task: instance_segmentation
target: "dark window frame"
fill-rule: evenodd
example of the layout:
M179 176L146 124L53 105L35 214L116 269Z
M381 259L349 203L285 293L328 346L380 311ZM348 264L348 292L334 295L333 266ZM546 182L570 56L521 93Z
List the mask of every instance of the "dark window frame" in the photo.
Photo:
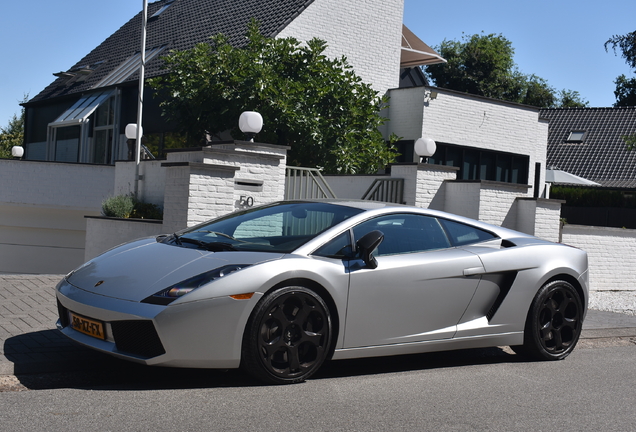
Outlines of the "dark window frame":
M437 149L434 155L429 158L429 163L438 165L453 166L459 168L457 175L457 180L486 180L517 184L528 184L530 156L513 153L482 149L446 143L437 143ZM471 158L474 162L467 162ZM468 170L465 168L468 163Z

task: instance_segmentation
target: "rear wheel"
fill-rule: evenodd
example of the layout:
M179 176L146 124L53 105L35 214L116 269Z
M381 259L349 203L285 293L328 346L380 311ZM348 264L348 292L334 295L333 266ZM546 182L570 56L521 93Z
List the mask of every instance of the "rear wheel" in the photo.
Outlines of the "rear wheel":
M527 320L524 335L524 345L514 350L539 360L559 360L569 356L578 341L581 332L583 308L581 299L577 291L569 282L557 280L548 283L541 288L533 300Z
M256 307L249 322L244 336L242 350L242 367L257 379L270 383L281 384L302 382L315 373L327 357L331 343L332 325L329 309L319 295L304 287L293 286L279 289L267 295Z

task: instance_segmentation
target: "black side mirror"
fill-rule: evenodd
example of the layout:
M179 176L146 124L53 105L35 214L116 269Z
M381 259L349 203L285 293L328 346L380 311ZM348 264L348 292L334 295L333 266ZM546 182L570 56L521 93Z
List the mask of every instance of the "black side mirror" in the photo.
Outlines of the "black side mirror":
M377 268L378 264L373 254L384 238L384 235L381 231L375 230L366 234L362 237L356 242L356 247L360 254L362 259L365 263L367 267L373 269Z

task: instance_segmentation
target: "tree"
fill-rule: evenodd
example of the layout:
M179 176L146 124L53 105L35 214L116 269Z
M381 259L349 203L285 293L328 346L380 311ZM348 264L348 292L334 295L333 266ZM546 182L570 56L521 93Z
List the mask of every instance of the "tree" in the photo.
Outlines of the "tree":
M621 55L632 69L636 70L636 31L623 35L615 35L606 41L604 45L606 52L610 45L616 55L617 46L621 50ZM622 73L614 82L616 85L616 89L614 92L616 99L615 107L628 106L636 106L636 78L628 78ZM627 150L631 151L636 148L636 134L621 136L626 145Z
M388 102L355 74L345 57L330 59L325 56L326 42L315 38L304 44L293 38L272 39L262 35L253 20L249 25L245 47L233 47L223 35L214 36L209 43L202 43L189 50L170 53L164 60L168 74L151 80L151 85L165 96L161 104L165 116L176 122L181 132L189 137L191 142L198 142L205 136L218 137L228 129L234 138L243 136L237 127L240 113L247 110L257 111L263 116L264 125L259 137L259 141L291 146L288 164L311 167L320 167L329 173L372 173L396 159L393 143L397 137L387 144L379 130L386 120L380 113Z
M13 146L22 146L24 141L24 119L25 115L24 108L22 108L20 116L14 115L9 121L7 127L0 127L0 157L5 159L12 158L11 150ZM26 95L24 101L26 101Z
M463 41L452 41L444 40L437 49L441 56L446 59L447 63L427 66L426 73L436 86L498 99L541 107L557 107L564 102L572 106L587 106L587 102L582 100L577 92L563 89L559 95L544 79L534 75L526 75L520 72L513 60L514 52L511 42L501 35L489 34L475 34L471 36L463 35Z
M614 35L603 44L607 52L610 45L616 55L617 48L621 51L621 55L632 69L636 70L636 31L623 35ZM615 95L616 99L615 107L624 106L636 106L636 78L628 78L622 73L614 82L616 85Z
M575 108L588 107L590 103L582 98L578 91L566 90L562 90L558 92L557 103L557 107L570 108Z

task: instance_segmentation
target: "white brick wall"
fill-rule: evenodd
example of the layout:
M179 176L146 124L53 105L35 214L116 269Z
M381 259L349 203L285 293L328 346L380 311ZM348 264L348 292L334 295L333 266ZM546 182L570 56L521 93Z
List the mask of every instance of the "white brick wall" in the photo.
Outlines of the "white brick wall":
M517 225L515 229L550 241L556 242L560 242L560 212L562 201L557 200L535 199L519 199L516 201L517 211Z
M187 225L192 226L231 212L235 209L233 197L234 185L234 171L223 169L203 167L202 165L191 168L189 191L189 200Z
M165 169L161 167L162 161L152 160L154 161L146 160L140 162L139 174L143 176L143 180L138 183L140 199L145 202L155 204L163 208L165 189ZM114 189L114 195L132 194L134 191L135 161L122 161L116 163L116 173Z
M9 203L69 209L84 209L88 211L99 211L103 200L112 194L115 175L115 167L64 163L28 161L6 160L0 159L0 203Z
M388 89L398 87L399 83L399 71L403 14L403 0L316 0L281 32L278 37L293 37L300 40L306 41L316 37L327 41L328 47L326 54L333 58L345 55L357 74L366 82L383 95Z
M517 224L517 206L514 205L517 198L525 195L527 188L522 185L509 184L505 183L497 183L485 181L481 183L481 188L479 200L480 204L479 217L478 219L491 224L498 225L515 229Z
M263 204L283 199L284 195L286 147L246 142L238 142L233 144L216 145L195 151L169 153L166 165L164 207L164 231L169 232L185 228L242 208Z
M259 205L284 199L286 158L273 151L249 151L242 149L227 150L212 148L204 150L204 163L224 165L240 168L234 175L234 182L261 184L261 187L249 186L245 187L238 184L233 186L234 205L233 210L247 207L245 203L248 197L251 205Z
M552 241L556 242L560 241L560 218L561 202L556 200L550 200L538 199L536 213L535 236Z
M446 199L446 186L450 180L455 180L457 172L457 170L450 167L422 164L417 164L417 187L414 205L418 207L444 210Z
M479 183L453 182L449 182L445 185L446 193L444 211L475 219L479 219L480 207L480 189L481 187Z
M174 232L187 227L189 196L190 170L189 166L179 166L177 167L166 167L166 181L164 201L163 227L165 232Z
M404 178L404 200L407 205L412 205L423 208L430 208L440 210L445 210L445 181L456 179L456 169L449 167L424 164L405 164L391 166L391 178Z
M594 227L571 225L564 225L562 232L562 242L585 250L588 254L590 273L589 278L591 290L615 290L636 291L636 230L630 230L618 228Z

